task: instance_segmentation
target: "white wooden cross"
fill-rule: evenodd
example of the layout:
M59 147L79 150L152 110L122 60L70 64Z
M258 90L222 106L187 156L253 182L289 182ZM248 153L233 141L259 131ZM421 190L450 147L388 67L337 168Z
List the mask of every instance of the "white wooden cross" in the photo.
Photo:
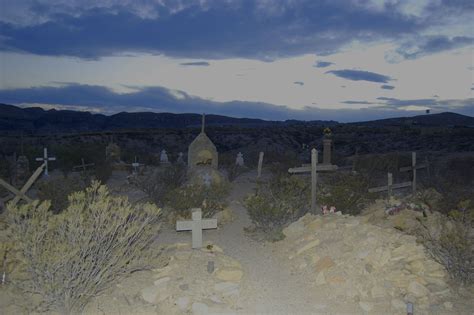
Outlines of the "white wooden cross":
M202 230L207 229L217 229L217 219L202 219L202 212L200 208L192 208L192 221L176 221L176 231L187 231L192 230L192 248L197 249L202 248Z
M36 158L36 161L40 161L44 162L45 166L44 175L47 176L49 175L48 170L48 161L54 161L57 159L54 157L48 157L48 153L47 148L44 148L44 153L43 157L39 158Z
M143 164L139 163L137 158L135 155L135 159L134 161L131 165L133 169L134 174L135 173L138 173L139 169L140 166L144 166L146 164Z
M46 163L43 163L34 173L20 190L17 189L6 182L4 180L0 179L0 185L4 186L7 189L15 195L12 202L11 203L13 206L17 204L23 198L26 202L30 203L33 201L27 195L26 197L26 193L36 180L41 174L46 166ZM5 201L7 200L2 200Z

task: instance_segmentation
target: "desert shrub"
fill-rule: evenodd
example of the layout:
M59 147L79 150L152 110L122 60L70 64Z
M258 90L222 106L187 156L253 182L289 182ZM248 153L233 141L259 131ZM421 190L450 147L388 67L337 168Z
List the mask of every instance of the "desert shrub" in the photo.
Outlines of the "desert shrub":
M360 213L365 204L373 198L372 194L368 193L368 182L363 176L354 174L340 173L326 174L324 184L318 186L318 202L324 205L331 206L335 206L337 210L345 214L356 215Z
M41 307L45 309L55 309L64 314L81 312L92 297L102 292L122 276L148 267L151 251L147 250L149 245L156 235L160 210L156 206L149 204L132 206L124 197L110 196L106 186L101 186L97 181L84 191L72 194L69 198L69 205L59 215L54 215L49 209L50 205L48 201L8 208L11 236L21 253L29 276L27 281L17 283L26 291L41 294L43 303Z
M474 283L474 230L471 224L459 220L446 218L439 223L439 228L435 229L422 220L422 227L424 228L420 233L422 236L424 244L433 258L445 267L451 277L460 283L470 285Z
M171 165L164 167L156 168L151 171L131 178L131 183L141 190L146 193L149 198L158 206L163 206L164 198L166 194L182 185L186 179L186 167L183 165Z
M310 186L303 178L294 176L280 176L273 178L269 183L259 183L255 194L248 197L245 202L249 216L257 228L269 233L272 229L278 229L286 224L294 221L309 210L310 202Z
M165 196L165 204L179 215L183 217L190 217L190 208L201 208L203 217L211 217L218 212L223 210L227 204L225 198L230 188L224 184L219 185L213 184L208 187L204 185L188 185L174 189Z
M68 203L68 196L74 192L84 190L90 183L87 179L81 178L77 176L71 176L67 177L49 178L48 179L39 181L37 184L38 193L38 198L41 200L50 200L50 210L57 214L58 213L66 208Z

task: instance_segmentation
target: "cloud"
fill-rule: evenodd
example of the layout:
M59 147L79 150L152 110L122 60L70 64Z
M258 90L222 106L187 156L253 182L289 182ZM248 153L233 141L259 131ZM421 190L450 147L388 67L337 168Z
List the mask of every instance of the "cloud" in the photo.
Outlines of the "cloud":
M383 85L382 84L381 89L392 90L396 87L389 85Z
M117 93L105 87L101 86L74 84L66 84L55 87L40 87L16 89L0 89L0 102L14 104L32 105L43 104L58 108L71 108L77 110L81 108L107 114L111 114L123 111L143 111L185 113L208 113L239 117L258 118L276 120L296 119L303 120L335 120L343 122L354 121L360 121L383 118L404 116L408 113L412 115L424 113L421 111L407 111L397 106L391 106L357 109L324 109L307 106L301 109L293 109L288 107L259 102L234 101L230 102L217 102L192 96L182 91L171 90L161 87L145 87L129 93ZM474 116L474 98L465 100L445 100L437 102L438 107L432 107L433 111L440 110L455 110L460 113ZM413 101L405 101L394 99L384 98L388 103L405 102L413 104Z
M341 103L348 104L356 104L367 105L374 104L373 102L365 101L359 101L347 100L349 101L344 101Z
M379 74L373 72L357 70L350 70L347 69L343 70L337 70L327 71L326 73L334 74L335 75L342 78L355 81L365 81L381 83L387 83L392 80L389 76L387 76Z
M315 67L319 68L323 68L328 67L335 64L336 63L323 61L318 61L315 66Z
M211 59L217 59L238 57L267 60L310 53L325 55L335 52L354 41L367 42L398 38L426 28L417 18L401 14L390 9L377 11L369 10L360 6L348 5L343 1L265 1L266 5L262 6L260 1L155 1L140 1L136 6L133 2L105 1L111 5L104 4L93 6L92 2L82 5L82 1L62 1L60 5L37 0L22 6L26 16L17 23L5 14L0 21L0 50L26 52L39 55L72 56L88 59L97 59L103 56L119 55L132 52L158 54L165 54L169 56ZM13 1L8 7L17 5Z
M474 116L474 98L460 99L453 99L441 100L437 98L415 99L402 99L382 97L378 97L377 100L384 101L383 105L387 107L400 109L414 107L435 109L439 111L456 111L467 115Z
M180 63L180 65L185 66L210 66L210 63L208 62L202 61L198 61L200 62L192 62Z
M416 59L425 56L441 52L474 45L474 38L465 36L450 37L446 36L427 36L416 38L402 44L396 49L387 53L385 59L390 62L395 63L404 60Z
M305 83L300 81L296 81L294 82L293 83L293 84L303 86L304 84Z

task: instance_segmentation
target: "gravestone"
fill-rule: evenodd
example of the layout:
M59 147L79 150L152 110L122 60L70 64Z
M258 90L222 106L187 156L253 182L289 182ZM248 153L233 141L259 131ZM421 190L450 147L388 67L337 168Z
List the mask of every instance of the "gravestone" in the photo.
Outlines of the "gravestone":
M237 155L236 160L236 165L239 166L244 166L244 162L243 155L240 151Z
M323 160L322 164L327 165L331 165L331 148L332 140L330 139L323 139Z
M217 219L202 219L202 212L200 208L193 208L192 211L192 221L176 221L176 231L192 231L192 249L198 249L202 247L202 230L207 229L217 229Z
M203 113L202 122L202 126L200 134L196 137L190 145L188 149L188 168L191 170L197 167L205 165L209 165L211 168L216 169L218 168L218 155L216 147L208 137L205 132L205 116Z
M200 134L193 140L188 149L188 176L191 183L201 185L208 185L208 178L210 175L212 183L221 184L223 180L223 176L218 170L218 154L215 146L205 133L205 116L203 113L202 122L202 126Z
M167 153L165 149L164 148L161 152L160 157L160 164L168 164L170 163L168 157Z

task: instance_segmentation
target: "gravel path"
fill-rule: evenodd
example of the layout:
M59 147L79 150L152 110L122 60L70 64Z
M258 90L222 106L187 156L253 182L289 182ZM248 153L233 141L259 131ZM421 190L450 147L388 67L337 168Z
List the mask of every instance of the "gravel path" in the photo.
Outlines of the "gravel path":
M229 205L235 215L235 219L217 230L208 230L203 233L203 242L210 241L223 249L225 254L232 257L240 262L244 271L244 276L242 280L241 294L238 312L240 314L324 314L325 305L316 300L315 289L310 287L310 283L297 274L292 273L286 257L282 257L275 250L274 244L255 241L248 237L243 229L252 223L243 204L244 198L254 191L256 172L250 172L242 175L233 182L232 189L228 198ZM169 228L163 230L159 237L161 243L190 242L190 233L177 233Z

